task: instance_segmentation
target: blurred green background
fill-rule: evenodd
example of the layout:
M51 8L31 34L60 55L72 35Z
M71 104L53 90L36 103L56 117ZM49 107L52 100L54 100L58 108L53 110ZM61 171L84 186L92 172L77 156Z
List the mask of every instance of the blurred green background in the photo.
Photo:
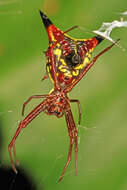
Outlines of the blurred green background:
M77 126L79 134L78 169L78 177L74 176L74 152L71 163L67 170L64 178L61 183L57 183L65 163L67 156L69 141L66 124L64 117L60 119L48 116L43 113L38 116L19 136L16 143L17 156L20 162L20 166L28 173L32 176L39 190L44 189L71 189L75 190L80 189L93 190L125 190L127 189L127 28L118 28L111 33L114 39L121 38L121 44L126 50L125 52L116 46L111 50L103 55L87 75L73 90L69 97L81 100L82 116L81 126ZM110 22L116 19L120 19L119 13L127 10L127 1L105 0L35 0L0 0L0 122L2 123L0 131L3 137L3 143L1 157L2 164L11 167L7 147L17 128L18 122L22 119L21 114L22 103L30 96L36 94L46 94L53 87L49 80L41 82L41 78L45 73L45 58L42 52L47 49L48 43L48 39L38 11L40 9L46 13L50 18L60 29L65 30L75 25L80 25L83 29L76 29L68 33L72 36L78 38L88 38L93 36L92 31L99 28L103 22ZM30 112L41 100L34 100L26 107L26 114ZM97 47L94 54L96 54L111 43L106 40ZM77 105L72 105L75 121L77 124L78 118Z

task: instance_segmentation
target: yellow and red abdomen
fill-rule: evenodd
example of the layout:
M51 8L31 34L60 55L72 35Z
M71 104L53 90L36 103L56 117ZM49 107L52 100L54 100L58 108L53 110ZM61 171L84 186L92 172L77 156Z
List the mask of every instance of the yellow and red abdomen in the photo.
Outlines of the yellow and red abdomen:
M56 79L58 80L59 84L62 88L65 88L73 83L80 75L88 64L90 64L92 51L94 50L94 48L104 39L101 37L97 36L93 38L89 39L77 39L73 38L66 34L68 30L65 32L62 31L54 25L51 21L46 15L41 12L40 13L41 17L45 27L48 34L49 42L49 47L46 53L47 62L46 66L49 77L52 81L56 83ZM50 54L52 53L53 55Z
M87 40L79 40L71 38L67 35L64 35L64 38L58 43L57 41L56 44L53 48L53 54L57 79L59 83L62 88L65 88L73 83L78 77L88 64L90 63L91 59L92 53L94 49L98 44L98 40L96 38L92 38ZM49 75L49 77L54 83L54 80L52 74L52 65L50 59L49 53L47 53L47 70ZM53 47L50 44L49 49Z

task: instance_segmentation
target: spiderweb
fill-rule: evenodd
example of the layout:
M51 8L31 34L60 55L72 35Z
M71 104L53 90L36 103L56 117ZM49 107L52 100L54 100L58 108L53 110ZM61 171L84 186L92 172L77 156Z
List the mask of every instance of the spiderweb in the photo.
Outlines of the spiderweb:
M62 171L67 158L69 139L64 118L60 119L59 120L53 117L50 118L42 113L34 122L30 124L28 128L24 129L16 142L17 157L19 158L20 164L18 170L19 172L16 176L12 171L9 160L8 152L4 153L6 158L5 161L2 155L0 169L6 173L9 173L8 182L9 180L9 190L15 189L18 182L17 188L23 183L29 183L29 189L37 190L37 188L43 189L43 183L49 189L52 187L48 184L52 181L55 181L51 183L56 187L56 183ZM105 163L99 163L98 156L103 157L102 153L106 155L102 149L105 145L104 139L106 131L110 130L111 134L114 132L102 123L105 121L106 125L111 124L111 114L114 124L117 124L113 115L114 110L117 110L116 102L119 101L119 109L121 108L123 103L118 96L112 103L112 108L107 104L105 112L97 114L95 109L96 99L100 92L100 86L93 82L93 89L86 83L91 84L90 78L86 80L85 84L87 88L82 92L81 91L84 87L84 82L72 92L71 98L72 97L81 99L82 115L82 121L80 126L77 126L79 136L78 141L79 152L78 155L78 175L81 178L85 178L87 182L90 177L93 181L97 172L97 166L101 165L103 169ZM26 84L17 82L15 80L17 76L10 76L11 87L7 87L3 84L1 84L3 90L8 94L11 89L14 91L9 99L10 102L13 97L15 99L14 93L19 90L19 94L21 89L25 91L26 95L19 99L10 104L8 101L9 105L5 110L0 111L0 119L4 121L1 125L4 129L8 137L3 136L1 139L7 142L3 145L2 152L5 148L7 151L7 146L18 126L19 120L22 119L20 115L22 104L26 98L35 93L40 94L43 92L48 91L51 86L48 81L46 81L37 85L39 83L37 75L34 73L40 73L40 68L35 64L31 70L31 66L32 62L42 64L41 60L38 60L39 54L34 60L30 60L30 64L22 70L17 72L18 78L22 78L22 72L26 80ZM22 14L22 1L18 0L12 1L0 1L1 14ZM65 181L69 176L69 183L73 181L74 171L74 150L72 156L72 161L65 174ZM119 25L114 23L114 20L111 24L110 32L105 35L105 37L109 37L110 40L114 42L114 39L110 38L111 30ZM74 115L75 121L77 124L78 117L77 106L73 104L72 108ZM31 103L26 110L26 114L37 104L41 101L38 100ZM2 6L9 6L17 3L17 8L11 9L6 9ZM111 79L103 69L101 71L105 80ZM102 82L96 75L97 82L103 87ZM30 86L34 86L31 91L27 91ZM95 147L97 147L99 153L96 155ZM125 99L126 95L123 91L122 97ZM20 182L19 177L20 177L25 181ZM28 76L28 71L31 71L29 78ZM37 187L33 184L37 181ZM88 103L83 102L84 98ZM34 181L31 188L31 181ZM31 76L35 81L31 81ZM12 89L13 84L16 89ZM102 121L99 120L101 114ZM106 117L110 118L107 122ZM43 160L40 166L40 160ZM107 26L106 31L110 28ZM94 80L95 75L91 79ZM95 90L97 90L97 94L95 94ZM116 132L120 132L118 128ZM104 125L104 132L102 129ZM119 113L115 114L119 116ZM96 120L94 117L96 114ZM116 139L114 143L117 143ZM93 157L95 154L95 160ZM30 180L28 176L31 176Z
M115 43L115 41L112 37L111 39L111 35L110 37L112 30L116 28L127 27L127 21L124 21L123 17L121 17L120 21L116 20L112 22L104 22L101 27L97 30L92 31L94 32L94 33L99 35L112 42ZM127 14L126 10L123 14L122 12L121 15L126 16ZM125 49L120 46L121 45L115 44L124 50L125 52Z

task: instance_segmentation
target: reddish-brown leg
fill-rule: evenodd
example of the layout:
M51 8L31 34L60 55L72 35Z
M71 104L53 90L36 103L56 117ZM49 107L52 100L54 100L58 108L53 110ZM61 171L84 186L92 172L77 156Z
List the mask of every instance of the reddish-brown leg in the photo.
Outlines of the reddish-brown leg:
M68 113L65 113L65 117L68 129L68 131L70 139L70 143L68 155L68 158L62 173L61 178L60 176L59 181L61 181L63 179L66 169L67 168L69 163L71 159L72 149L74 141L73 138L73 130L70 124L69 117Z
M30 97L29 97L26 102L24 102L22 110L22 116L24 116L24 113L26 105L33 99L38 99L47 97L49 95L34 95Z
M81 121L81 114L82 116L81 108L80 101L76 99L70 99L70 102L73 103L77 103L78 106L79 118L78 124L80 125Z
M76 25L74 26L73 26L67 30L63 32L65 33L64 34L69 32L74 29L78 28L78 26Z
M54 55L53 48L55 47L56 43L54 43L50 49L50 54L51 66L53 78L54 83L54 87L57 91L58 90L60 89L58 81L56 74L56 69L55 64Z
M78 149L77 138L78 134L75 124L71 110L68 111L69 115L69 118L70 124L73 130L74 141L75 147L75 175L77 175L77 155Z
M77 141L78 133L75 125L74 128L74 134L75 148L75 174L77 177L77 159L78 145Z
M15 144L15 142L18 136L21 131L21 129L25 128L33 119L43 111L46 109L46 101L43 101L43 102L33 109L25 118L23 118L25 119L20 122L15 134L10 143L8 147L8 149L10 157L11 164L13 169L16 174L17 172L17 171L13 161L11 149L13 148L13 152L16 163L18 164L18 161L16 157Z
M67 93L72 90L72 89L84 76L94 64L98 58L113 47L120 39L119 38L116 42L106 48L102 51L96 56L94 57L90 63L86 66L84 70L79 76L77 79L77 80L74 81L71 86L67 87L64 91L66 92L64 93Z
M77 144L77 132L73 117L71 110L67 110L69 111L65 111L65 117L68 129L68 131L70 139L70 143L68 155L68 158L62 173L61 178L60 176L59 180L60 182L63 178L66 170L71 160L72 149L74 142L75 144L75 175L77 175L77 153L78 149Z

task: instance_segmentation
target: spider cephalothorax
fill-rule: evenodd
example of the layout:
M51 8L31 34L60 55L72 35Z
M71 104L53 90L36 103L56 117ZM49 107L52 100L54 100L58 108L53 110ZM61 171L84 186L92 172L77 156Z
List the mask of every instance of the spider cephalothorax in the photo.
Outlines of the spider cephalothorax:
M102 37L98 36L88 39L76 39L71 37L64 32L57 28L49 19L46 15L41 12L40 11L41 17L42 19L47 31L49 39L49 47L47 51L46 50L47 65L46 63L47 72L51 80L54 81L53 76L50 57L50 48L54 47L52 53L54 54L55 64L56 74L59 82L62 88L65 88L73 83L78 77L82 72L86 66L90 63L91 59L91 56L94 49L103 39Z

